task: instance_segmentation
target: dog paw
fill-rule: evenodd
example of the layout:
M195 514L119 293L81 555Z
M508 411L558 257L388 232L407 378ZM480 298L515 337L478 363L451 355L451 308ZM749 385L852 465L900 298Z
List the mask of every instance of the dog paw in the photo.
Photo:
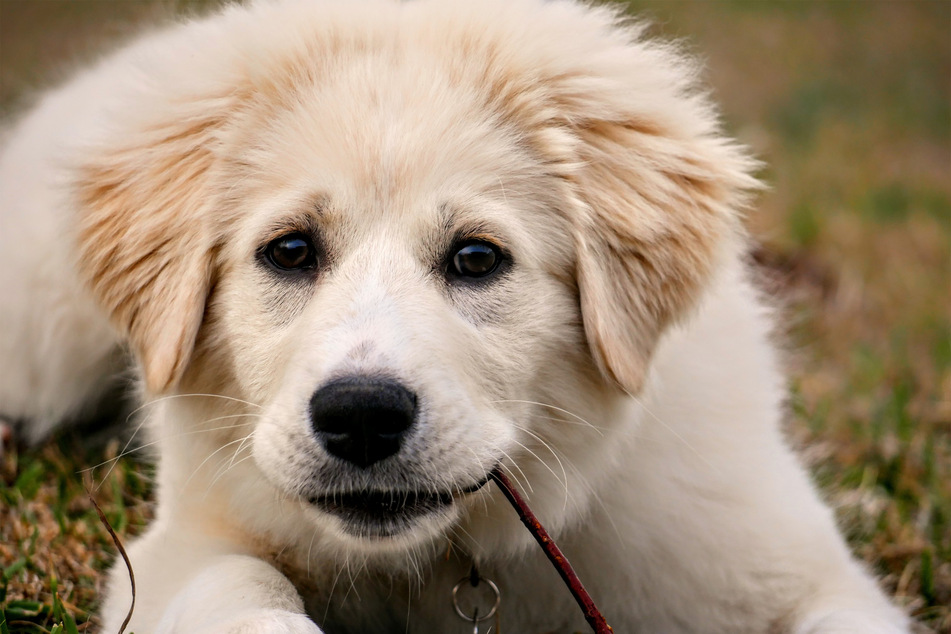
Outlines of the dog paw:
M199 629L196 634L323 634L322 630L312 621L304 615L282 610L266 609L261 609L241 613L227 619Z
M868 610L854 610L848 609L813 615L802 622L794 630L795 634L905 634L909 632L907 620L898 610L887 606L882 606L882 611L878 613Z

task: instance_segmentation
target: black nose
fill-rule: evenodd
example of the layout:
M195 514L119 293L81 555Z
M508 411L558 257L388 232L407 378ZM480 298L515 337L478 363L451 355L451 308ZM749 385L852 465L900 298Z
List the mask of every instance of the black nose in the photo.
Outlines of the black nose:
M403 438L415 419L416 409L416 396L397 381L389 379L361 377L346 377L328 383L315 392L310 401L311 418L317 436L331 454L364 468L398 452Z

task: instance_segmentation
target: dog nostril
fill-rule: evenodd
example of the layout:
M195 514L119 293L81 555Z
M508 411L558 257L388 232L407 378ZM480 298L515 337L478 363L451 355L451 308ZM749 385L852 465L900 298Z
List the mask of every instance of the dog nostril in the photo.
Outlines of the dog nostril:
M364 468L398 452L406 432L413 424L416 414L416 395L395 380L363 377L346 377L328 383L315 392L310 401L310 413L315 432L327 451L336 456Z

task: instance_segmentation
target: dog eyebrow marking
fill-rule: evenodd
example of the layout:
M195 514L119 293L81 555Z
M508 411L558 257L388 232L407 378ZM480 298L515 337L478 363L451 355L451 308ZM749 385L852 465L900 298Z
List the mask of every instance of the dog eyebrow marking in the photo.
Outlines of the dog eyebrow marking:
M261 246L266 245L273 240L289 233L300 232L308 235L316 239L321 235L320 221L327 217L325 205L317 204L307 211L299 212L289 216L277 219L269 224L261 240Z
M505 232L485 220L474 218L474 212L454 206L449 203L444 203L438 208L442 219L441 227L442 233L436 241L440 248L438 250L441 255L457 242L468 240L483 240L493 243L508 255L511 251L511 243L505 236Z

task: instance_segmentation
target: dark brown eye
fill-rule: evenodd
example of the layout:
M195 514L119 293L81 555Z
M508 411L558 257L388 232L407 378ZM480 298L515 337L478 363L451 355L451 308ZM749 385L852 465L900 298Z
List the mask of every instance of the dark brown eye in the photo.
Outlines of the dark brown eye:
M485 277L495 272L502 260L502 256L498 248L493 244L481 241L476 241L465 244L456 250L451 259L450 272L457 276L475 278Z
M295 233L275 239L266 246L264 254L269 263L279 270L292 271L314 268L317 263L316 250L310 239L305 234Z

